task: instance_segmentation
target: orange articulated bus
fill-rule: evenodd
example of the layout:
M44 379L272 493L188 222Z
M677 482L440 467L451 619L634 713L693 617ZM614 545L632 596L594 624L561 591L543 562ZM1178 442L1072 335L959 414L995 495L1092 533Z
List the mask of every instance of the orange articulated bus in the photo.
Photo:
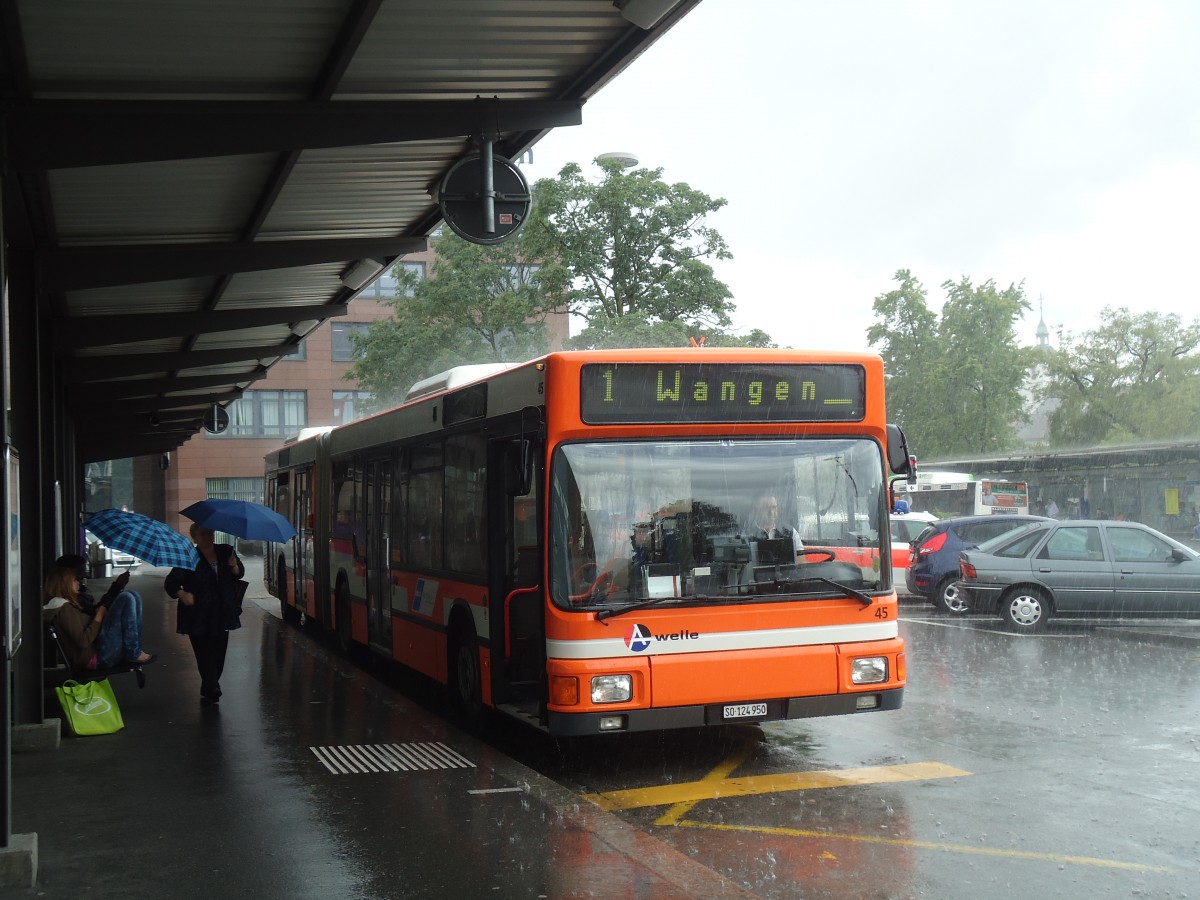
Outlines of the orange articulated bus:
M266 458L267 501L298 528L293 541L268 546L267 579L287 621L314 620L335 633L344 650L360 644L449 686L453 697L473 714L491 707L557 735L583 735L899 709L907 678L890 567L862 567L839 558L869 528L887 545L888 473L914 473L901 429L885 422L883 362L875 355L709 348L554 353L522 364L456 368L415 386L401 407L299 439ZM774 528L760 530L769 504Z

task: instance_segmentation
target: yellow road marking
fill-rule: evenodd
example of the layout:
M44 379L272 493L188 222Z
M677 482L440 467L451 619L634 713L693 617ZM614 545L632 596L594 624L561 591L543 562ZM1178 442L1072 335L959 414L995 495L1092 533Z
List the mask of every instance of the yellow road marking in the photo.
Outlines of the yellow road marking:
M1171 872L1168 868L1096 858L885 837L770 826L744 826L701 822L684 818L696 804L705 800L790 791L968 776L970 772L935 762L925 762L882 767L818 771L734 778L727 777L751 755L754 748L747 746L727 759L700 780L683 784L587 794L584 798L609 811L668 805L672 807L656 821L658 825L847 841L1004 858L1043 861L1063 865L1073 865L1143 872Z
M753 749L752 745L746 745L741 750L730 757L700 780L693 784L700 785L707 784L711 785L721 783L751 755ZM655 822L659 825L666 826L674 825L699 802L706 797L699 797L693 800L676 803Z
M926 762L891 766L776 774L729 779L724 773L731 771L745 759L744 755L728 762L703 779L687 783L589 794L584 797L608 811L697 802L725 797L749 796L772 793L867 784L893 783L971 775L966 771L935 762Z
M1067 864L1134 871L1163 873L1173 871L1169 868L1095 858L954 844L810 830L764 826L744 826L699 822L691 820L680 820L676 824L681 827L701 828L710 830L735 831L797 837L807 837L868 843L996 857L1043 861L1059 864Z

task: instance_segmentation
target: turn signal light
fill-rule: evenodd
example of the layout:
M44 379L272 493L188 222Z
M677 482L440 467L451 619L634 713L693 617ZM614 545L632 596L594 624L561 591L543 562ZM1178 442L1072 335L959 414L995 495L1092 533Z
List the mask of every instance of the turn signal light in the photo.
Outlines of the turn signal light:
M579 681L577 677L561 676L556 676L551 679L550 692L550 702L555 705L562 706L579 705Z

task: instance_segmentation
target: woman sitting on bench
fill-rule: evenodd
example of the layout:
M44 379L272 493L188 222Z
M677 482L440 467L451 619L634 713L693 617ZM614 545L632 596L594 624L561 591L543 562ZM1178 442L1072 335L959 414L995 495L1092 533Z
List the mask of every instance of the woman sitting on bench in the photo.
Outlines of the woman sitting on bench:
M80 671L102 669L123 665L140 665L154 661L158 657L142 650L142 611L140 597L132 592L123 592L112 598L105 597L96 608L94 616L83 609L78 599L79 577L73 568L57 567L51 570L45 585L43 619L45 623L55 627L74 670Z

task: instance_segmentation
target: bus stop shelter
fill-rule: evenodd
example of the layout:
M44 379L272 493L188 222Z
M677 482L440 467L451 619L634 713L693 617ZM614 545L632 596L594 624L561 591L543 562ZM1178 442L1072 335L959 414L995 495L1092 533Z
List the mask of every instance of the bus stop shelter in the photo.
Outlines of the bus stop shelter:
M515 160L554 128L581 123L584 103L698 4L699 0L331 0L248 2L117 0L0 0L0 285L4 290L0 374L4 388L5 612L0 761L0 852L25 852L11 833L11 761L13 726L38 725L42 718L41 582L49 561L75 547L82 501L82 469L85 462L168 453L194 435L324 321L345 314L353 297L399 257L422 248L444 217L436 197L446 174L476 152Z

